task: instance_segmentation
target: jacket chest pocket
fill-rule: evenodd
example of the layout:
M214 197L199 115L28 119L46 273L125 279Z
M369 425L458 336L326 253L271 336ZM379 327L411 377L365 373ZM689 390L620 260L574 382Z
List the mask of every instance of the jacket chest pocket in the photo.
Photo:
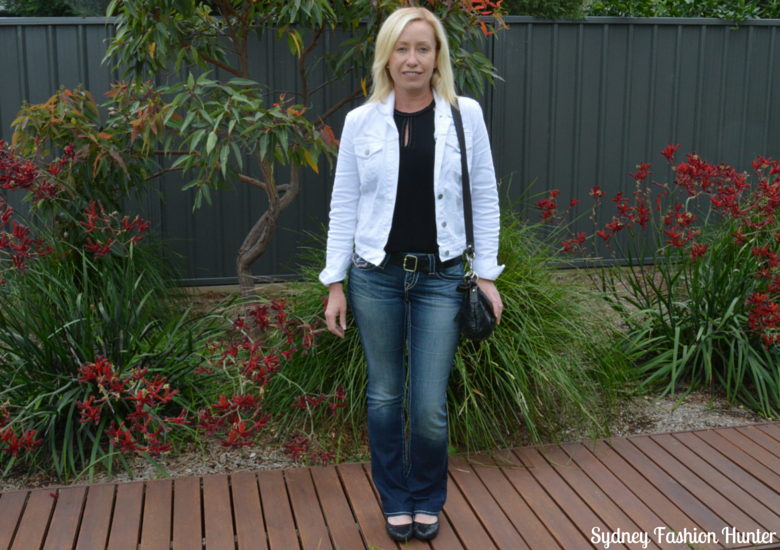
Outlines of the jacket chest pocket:
M368 185L375 186L382 171L384 142L376 140L362 140L355 142L354 149L361 187L364 188Z
M462 175L461 150L457 134L455 129L451 128L450 132L447 134L445 142L445 164L450 172L460 177ZM466 146L466 155L468 166L472 167L473 143L473 137L471 131L464 129L464 138Z

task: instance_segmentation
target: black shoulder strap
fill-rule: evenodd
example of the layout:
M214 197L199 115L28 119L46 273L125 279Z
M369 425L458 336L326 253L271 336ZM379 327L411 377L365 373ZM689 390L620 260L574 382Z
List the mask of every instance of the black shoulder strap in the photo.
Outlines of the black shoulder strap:
M467 162L465 139L462 120L457 99L456 104L452 109L452 113L459 143L461 154L463 198L463 203L466 235L467 253L473 256L474 252L473 217L471 199L469 174Z

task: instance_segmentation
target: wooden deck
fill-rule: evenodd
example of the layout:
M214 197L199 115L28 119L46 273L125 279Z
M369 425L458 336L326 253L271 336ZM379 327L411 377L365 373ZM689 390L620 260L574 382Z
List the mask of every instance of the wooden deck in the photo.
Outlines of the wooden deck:
M590 543L594 530L648 534L651 549L683 549L689 546L659 541L654 529L665 526L677 532L714 533L720 543L693 545L697 548L756 548L750 544L727 544L721 529L728 526L741 533L776 532L771 544L759 544L757 548L780 548L780 452L780 422L743 427L699 430L580 443L521 448L469 457L451 457L448 495L438 537L429 543L411 540L408 548L441 550L604 549L604 544ZM388 538L368 463L208 476L0 493L0 550L297 550L404 549ZM609 545L611 549L642 548L641 542Z

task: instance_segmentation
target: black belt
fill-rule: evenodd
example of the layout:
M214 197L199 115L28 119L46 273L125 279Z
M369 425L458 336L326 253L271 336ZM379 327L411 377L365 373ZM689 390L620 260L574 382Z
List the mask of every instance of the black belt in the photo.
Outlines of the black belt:
M430 265L429 256L418 256L396 252L388 254L387 264L398 266L409 272L414 272L418 271L428 273L437 272L450 267L457 265L462 262L462 258L458 257L453 258L447 261L442 262L438 257L435 257L435 264L432 270Z

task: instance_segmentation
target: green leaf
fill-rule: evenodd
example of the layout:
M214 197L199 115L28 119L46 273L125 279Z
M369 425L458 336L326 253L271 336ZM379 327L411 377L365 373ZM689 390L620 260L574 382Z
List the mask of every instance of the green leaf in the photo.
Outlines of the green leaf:
M243 160L241 152L236 142L231 142L231 146L233 150L234 154L234 155L239 166L239 169L243 170Z
M210 132L207 140L206 149L206 153L209 154L212 152L217 142L217 134L213 131L211 132Z
M222 147L220 154L220 158L221 170L223 177L226 177L226 172L228 163L229 147L226 145Z
M195 133L191 143L190 144L190 152L194 151L197 147L199 143L199 142L205 134L205 129L201 129L196 132Z
M234 78L230 80L229 79L228 84L238 86L259 86L259 84L252 80L240 78Z
M196 111L191 111L189 112L188 112L182 125L180 131L182 133L186 132L187 129L190 125L194 119L196 115Z

